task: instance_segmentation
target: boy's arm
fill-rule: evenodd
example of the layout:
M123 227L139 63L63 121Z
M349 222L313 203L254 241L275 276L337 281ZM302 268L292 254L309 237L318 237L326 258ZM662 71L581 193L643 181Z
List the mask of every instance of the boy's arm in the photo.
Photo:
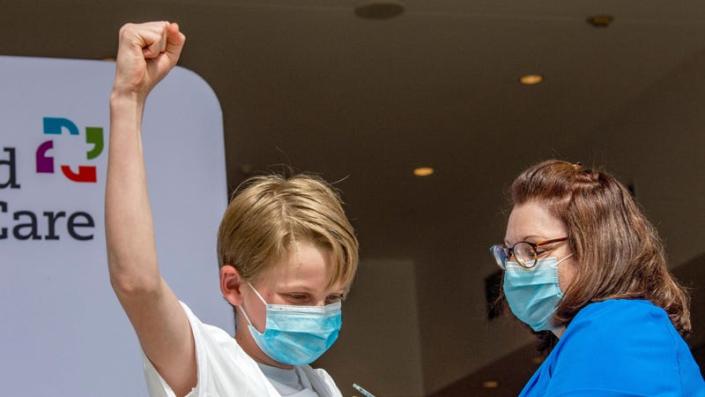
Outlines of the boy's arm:
M185 40L177 25L166 22L152 22L138 25L128 24L120 29L115 81L110 101L110 139L105 206L107 251L111 283L138 336L144 352L179 397L187 394L196 384L196 365L194 341L186 314L174 294L161 277L158 267L152 219L148 194L141 139L142 114L148 92L176 65Z

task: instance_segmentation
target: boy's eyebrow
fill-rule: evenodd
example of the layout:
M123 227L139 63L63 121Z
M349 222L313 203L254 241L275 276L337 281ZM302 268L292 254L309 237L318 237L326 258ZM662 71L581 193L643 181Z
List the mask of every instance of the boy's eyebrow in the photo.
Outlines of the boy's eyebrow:
M287 292L298 291L306 292L311 293L315 293L316 291L308 286L304 284L292 284L290 285L285 285L281 287ZM334 294L338 294L344 296L346 293L346 289L342 287L340 289L332 290L327 290L325 291L327 295Z
M293 291L313 292L314 292L312 289L306 286L300 285L288 285L281 287L285 290L290 292Z
M282 285L279 287L281 288L288 291L296 291L315 292L315 290L305 284L293 283L292 284L288 284Z

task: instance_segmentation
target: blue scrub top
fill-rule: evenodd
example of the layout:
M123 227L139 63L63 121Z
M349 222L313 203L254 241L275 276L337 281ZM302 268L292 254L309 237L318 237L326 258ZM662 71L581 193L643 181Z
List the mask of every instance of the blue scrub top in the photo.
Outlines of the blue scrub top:
M666 312L661 308L646 300L615 299L590 304L578 312L552 351L521 392L520 397L536 396L547 397L569 396L576 397L677 396L697 397L705 395L705 383L699 369L687 345L672 324Z

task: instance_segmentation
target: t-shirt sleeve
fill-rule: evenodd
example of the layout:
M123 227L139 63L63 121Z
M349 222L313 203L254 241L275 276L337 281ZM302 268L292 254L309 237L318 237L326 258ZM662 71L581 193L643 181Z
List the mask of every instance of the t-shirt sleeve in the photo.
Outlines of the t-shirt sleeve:
M204 397L207 395L205 391L205 379L207 379L208 363L206 356L206 349L204 341L204 332L203 325L186 304L180 302L184 310L187 315L194 339L195 344L197 367L197 384L186 397ZM144 353L142 352L144 367L144 372L150 397L176 397L174 392Z
M557 346L556 358L550 367L551 381L546 396L556 397L563 396L594 396L615 397L663 395L678 395L680 387L675 345L668 317L663 311L647 303L617 303L584 319L576 318L564 335L565 340Z
M315 374L319 377L328 389L329 396L334 397L343 397L340 391L332 377L328 373L328 372L321 368L316 368L318 369L314 369Z

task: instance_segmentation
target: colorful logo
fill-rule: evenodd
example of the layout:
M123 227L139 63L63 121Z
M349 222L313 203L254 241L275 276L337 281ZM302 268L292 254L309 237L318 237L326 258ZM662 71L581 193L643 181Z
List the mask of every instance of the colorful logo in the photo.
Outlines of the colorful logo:
M79 130L75 123L68 119L55 117L43 117L43 127L45 135L61 135L66 131L68 136L79 136ZM97 179L96 167L91 165L78 165L78 170L76 173L70 165L62 164L60 168L64 176L72 181L82 183L95 183ZM38 146L36 153L36 173L54 173L54 158L46 153L54 147L54 140L47 140ZM86 143L91 144L92 148L87 153L87 160L93 160L100 156L104 148L103 128L99 127L85 127Z

